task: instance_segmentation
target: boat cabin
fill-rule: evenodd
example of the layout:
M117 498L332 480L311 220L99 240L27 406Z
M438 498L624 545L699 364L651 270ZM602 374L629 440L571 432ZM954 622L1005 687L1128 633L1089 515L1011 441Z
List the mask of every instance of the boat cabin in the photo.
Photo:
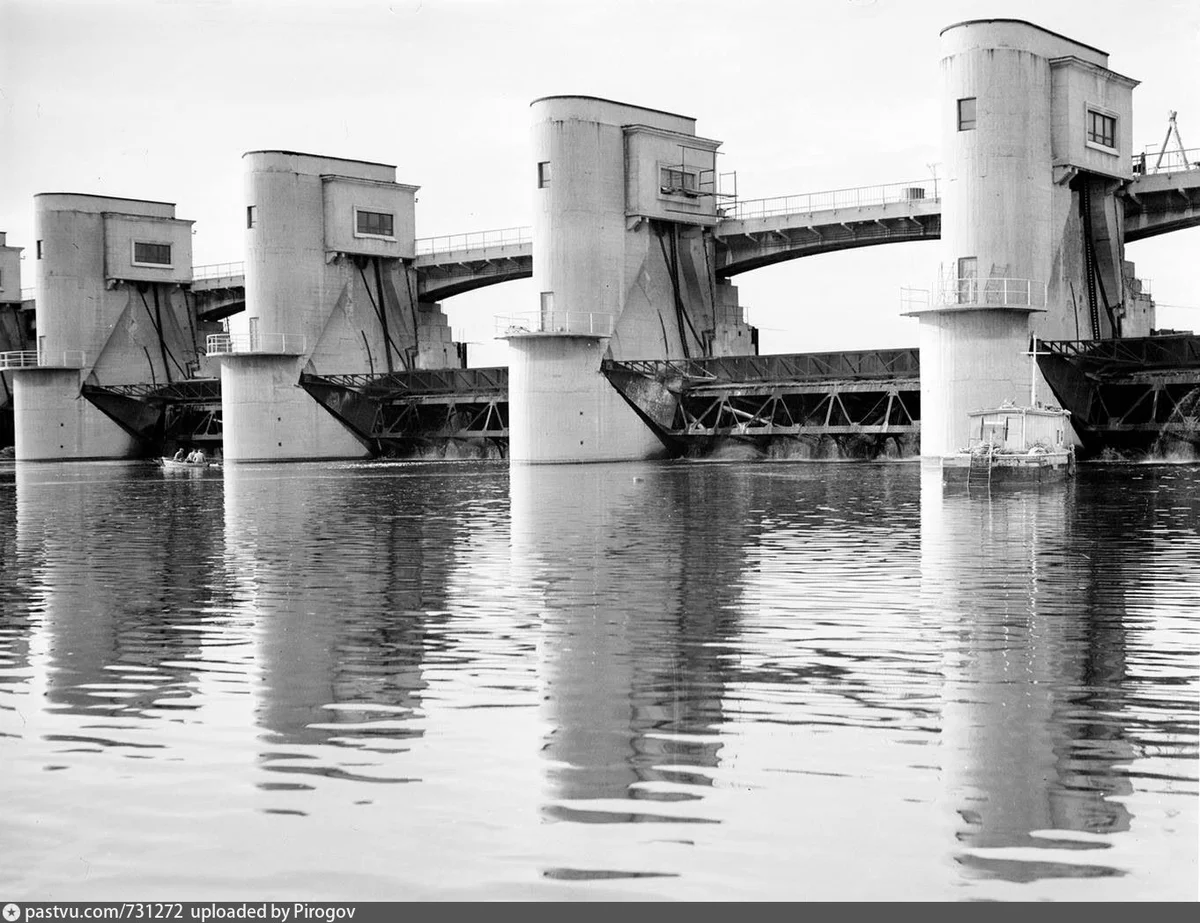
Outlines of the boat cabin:
M968 414L968 449L991 444L996 452L1026 452L1033 447L1041 447L1051 452L1065 451L1068 445L1066 429L1070 413L1059 408L1037 407L1020 407L1006 403L995 409L973 411Z

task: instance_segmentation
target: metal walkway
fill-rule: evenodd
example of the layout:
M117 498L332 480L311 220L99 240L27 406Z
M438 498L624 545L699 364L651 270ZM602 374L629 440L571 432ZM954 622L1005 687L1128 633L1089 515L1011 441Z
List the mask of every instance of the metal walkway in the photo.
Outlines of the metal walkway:
M167 384L83 385L81 391L83 396L138 441L139 446L148 454L161 454L165 446L213 449L222 444L223 432L220 379L191 379Z
M919 357L916 349L715 358L680 361L605 361L601 370L631 406L669 448L682 454L691 454L720 438L749 442L766 451L776 444L799 440L833 439L843 457L874 457L880 454L908 454L915 449L920 417Z
M496 368L422 370L382 374L322 375L302 374L299 385L347 427L375 456L409 455L418 450L453 441L472 443L488 454L503 456L507 454L508 424L508 368Z

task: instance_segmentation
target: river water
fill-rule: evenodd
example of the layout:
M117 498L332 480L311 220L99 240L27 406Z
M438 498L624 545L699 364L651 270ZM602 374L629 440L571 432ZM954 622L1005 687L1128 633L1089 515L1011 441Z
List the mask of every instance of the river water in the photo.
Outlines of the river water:
M142 463L20 464L0 470L0 900L1197 900L1200 683L1200 465L1082 466L1076 481L1029 491L947 493L921 463L673 463L514 468L500 462L263 465L171 474Z

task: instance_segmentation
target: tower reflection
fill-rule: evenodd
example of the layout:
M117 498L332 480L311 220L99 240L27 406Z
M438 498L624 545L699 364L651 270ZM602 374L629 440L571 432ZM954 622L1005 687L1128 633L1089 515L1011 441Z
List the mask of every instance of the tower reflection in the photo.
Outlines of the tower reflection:
M466 527L463 518L441 515L461 501L459 493L471 484L462 478L407 477L395 470L381 469L377 475L360 468L293 465L233 465L225 470L224 568L241 610L253 618L258 682L257 721L271 747L325 744L386 752L404 748L403 740L422 735L422 696L428 685L422 669L429 648L439 642L430 635L431 613L443 609L459 530ZM327 775L345 774L334 766L312 765L311 771ZM263 760L289 760L294 754L271 750ZM310 770L290 765L288 771Z
M990 494L943 493L940 472L930 465L922 471L921 564L923 602L944 624L943 768L948 782L944 791L958 817L956 861L978 874L1017 882L1052 877L1117 874L1104 863L1102 834L1129 829L1130 814L1119 798L1132 789L1120 766L1135 756L1121 713L1125 648L1124 614L1119 591L1098 576L1119 563L1089 538L1096 530L1079 518L1093 515L1076 502L1077 484L995 490Z
M144 715L150 708L186 707L198 678L194 668L203 658L204 633L202 613L221 606L221 589L211 578L221 518L220 481L164 482L158 470L137 464L74 465L23 463L15 467L16 518L15 567L20 573L22 606L29 614L33 642L46 652L45 697L52 708L88 715Z
M702 472L661 465L577 465L569 466L513 466L510 475L513 579L537 592L543 619L541 672L549 730L544 747L554 804L546 810L554 817L587 822L654 821L668 802L696 799L678 783L708 785L721 748L722 701L731 677L727 646L736 633L744 553L743 529L753 528L754 516L730 514L731 529L720 538L705 521L718 494L724 510L749 505L749 488L723 468ZM635 808L629 800L658 802L656 809ZM687 809L669 811L671 820L689 819Z

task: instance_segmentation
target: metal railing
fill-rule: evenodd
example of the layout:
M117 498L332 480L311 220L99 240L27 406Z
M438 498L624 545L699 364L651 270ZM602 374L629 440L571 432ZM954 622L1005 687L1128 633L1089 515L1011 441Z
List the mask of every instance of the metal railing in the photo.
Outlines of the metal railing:
M33 368L39 367L60 368L81 368L85 367L86 351L73 349L62 351L61 356L61 361L54 361L58 354L52 355L41 353L35 350L13 351L0 352L0 369Z
M907 287L901 287L900 291L901 301L901 314L907 314L927 310L931 307L931 290Z
M209 334L206 343L206 352L208 356L235 354L303 355L306 350L306 339L305 335L280 333L234 334Z
M461 234L419 238L415 242L417 256L497 247L518 246L532 242L532 229L528 227L509 228L480 231Z
M20 297L22 301L34 300L36 296L36 291L35 287L22 287L20 290Z
M1200 169L1200 148L1162 151L1161 145L1147 146L1141 153L1133 155L1132 172L1136 175L1175 172Z
M893 184L840 189L761 199L739 201L720 209L724 220L741 220L793 214L805 214L849 208L857 208L890 204L908 204L924 201L937 201L939 197L938 179L925 179Z
M936 308L955 307L1006 307L1044 309L1047 304L1047 285L1040 281L1012 278L982 278L945 276L940 279L933 290L927 289L902 287L900 291L902 312L911 313Z
M1045 308L1047 303L1047 283L1027 279L1009 278L960 278L951 275L941 278L936 294L937 304L941 306L954 305L1000 307L1026 307Z
M193 267L192 272L193 281L217 278L244 276L245 272L245 262L228 262L227 263L207 264Z
M508 316L496 316L495 321L496 337L527 333L568 334L611 336L614 328L615 318L614 314L602 313L532 311Z
M683 379L694 385L708 383L725 383L842 381L907 380L919 377L919 350L914 348L778 355L715 357L680 360L605 360L602 369L620 368L660 380Z

